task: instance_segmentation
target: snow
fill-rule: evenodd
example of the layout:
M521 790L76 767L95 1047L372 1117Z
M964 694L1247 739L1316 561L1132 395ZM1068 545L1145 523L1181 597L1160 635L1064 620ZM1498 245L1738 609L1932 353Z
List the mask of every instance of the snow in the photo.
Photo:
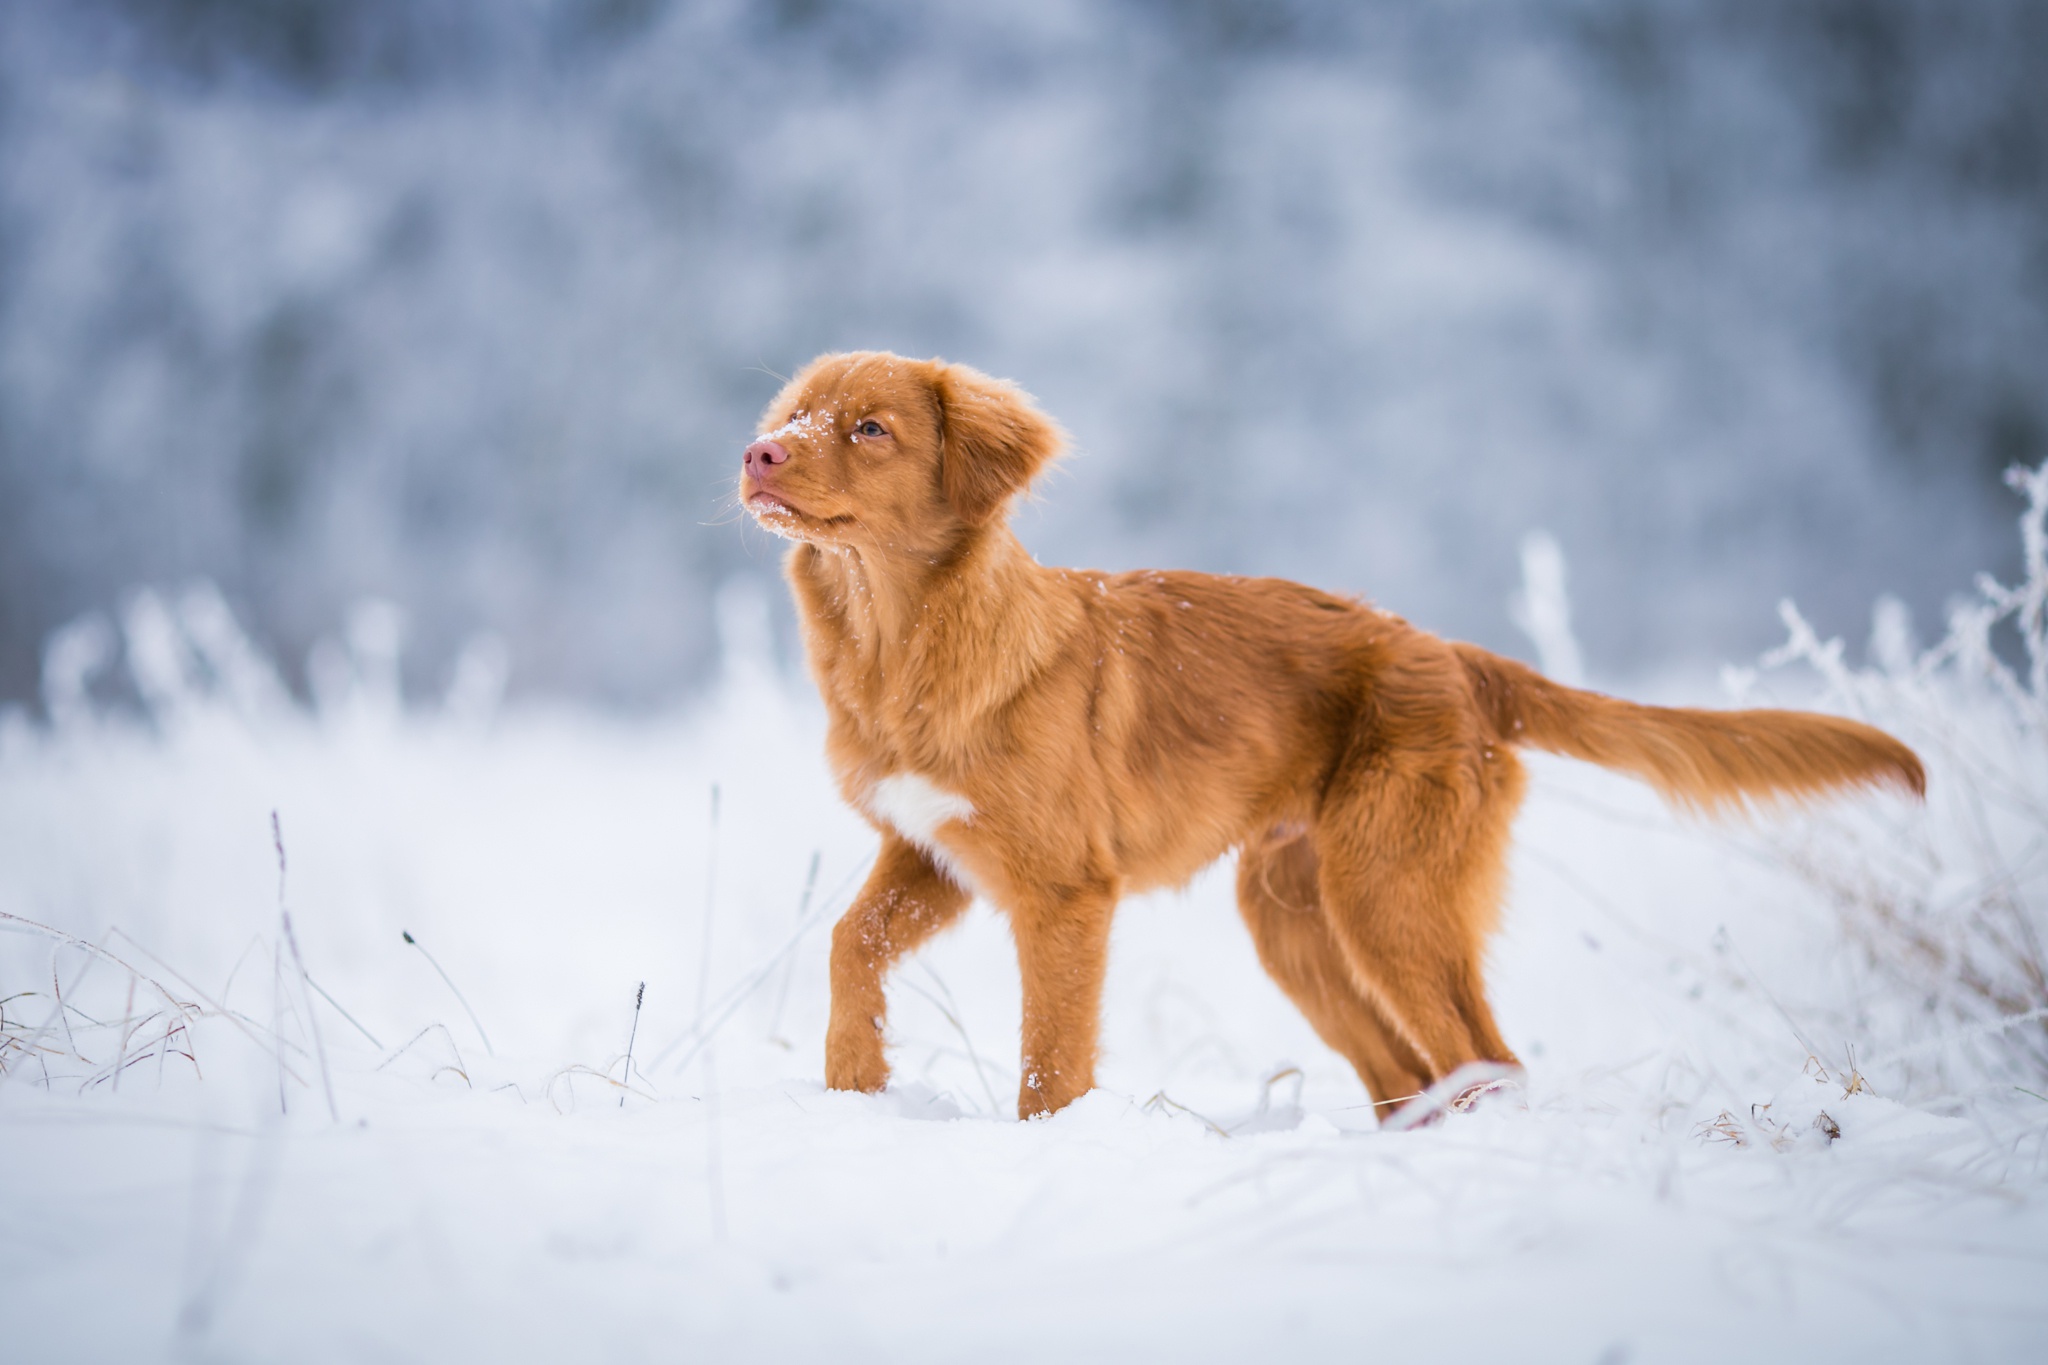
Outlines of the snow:
M1504 1029L1529 1066L1528 1091L1411 1133L1378 1132L1362 1088L1261 974L1231 905L1229 868L1123 908L1113 947L1100 1089L1047 1121L1015 1122L1018 985L1005 928L985 906L893 978L891 1090L866 1097L821 1088L827 927L864 871L876 839L834 796L821 756L823 720L806 686L746 657L696 709L636 721L571 710L371 705L381 644L367 628L318 715L250 708L168 666L149 722L72 707L53 725L0 726L0 910L78 936L203 1007L166 1049L164 1016L118 1036L157 1002L118 965L0 920L0 995L17 1045L48 1019L53 971L76 1008L0 1081L0 1297L9 1360L726 1359L944 1360L1510 1357L1528 1361L1717 1361L1758 1350L1786 1360L2044 1359L2048 1103L2005 1084L1958 1103L1908 1092L1868 1039L1836 1029L1854 1016L1835 919L1758 828L1681 822L1620 778L1539 757L1491 978ZM289 856L285 893L307 973L383 1045L306 991L280 938L273 809ZM330 1120L306 1014L312 1002L341 1120ZM640 981L647 982L629 1091L617 1086ZM52 652L75 672L92 642Z

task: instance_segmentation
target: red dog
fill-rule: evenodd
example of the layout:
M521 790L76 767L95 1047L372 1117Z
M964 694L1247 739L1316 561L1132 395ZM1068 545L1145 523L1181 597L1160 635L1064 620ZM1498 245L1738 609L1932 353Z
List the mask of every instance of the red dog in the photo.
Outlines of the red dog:
M1446 642L1364 604L1285 581L1157 571L1114 575L1039 566L1005 526L1008 504L1063 447L1062 432L1019 389L959 365L861 352L819 357L783 389L745 455L740 497L762 525L797 543L786 561L811 666L829 713L828 755L843 794L883 836L877 864L834 934L825 1076L831 1087L875 1091L886 1083L884 975L893 962L958 917L978 892L1010 916L1023 979L1021 1116L1055 1111L1092 1087L1110 917L1124 893L1177 884L1236 849L1239 903L1264 965L1379 1100L1407 1097L1474 1061L1514 1065L1484 996L1480 954L1501 900L1506 844L1524 784L1518 745L1560 752L1635 774L1675 803L1704 810L1882 782L1922 794L1925 776L1913 752L1879 731L1844 719L1772 710L1721 712L1643 706L1563 686L1471 645Z

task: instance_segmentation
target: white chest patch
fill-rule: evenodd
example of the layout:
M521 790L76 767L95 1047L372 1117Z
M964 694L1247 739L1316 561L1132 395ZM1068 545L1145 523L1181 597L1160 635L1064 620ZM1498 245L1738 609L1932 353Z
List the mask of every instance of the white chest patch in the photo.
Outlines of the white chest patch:
M956 882L971 889L971 883L951 853L937 840L937 829L948 821L970 822L976 813L973 804L962 795L945 789L914 773L896 773L875 783L868 793L866 805L873 814L896 828L901 835L931 856Z
M896 827L906 839L929 847L934 841L938 827L949 820L970 821L975 813L972 803L963 796L940 787L917 774L898 773L878 781L870 791L868 804L875 814Z

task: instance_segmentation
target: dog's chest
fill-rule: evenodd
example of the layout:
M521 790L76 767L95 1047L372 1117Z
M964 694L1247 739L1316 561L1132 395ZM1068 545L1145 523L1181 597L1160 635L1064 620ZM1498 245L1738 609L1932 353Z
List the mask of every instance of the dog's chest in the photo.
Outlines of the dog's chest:
M907 839L922 845L935 844L940 826L950 821L970 822L976 810L966 797L946 789L917 774L897 773L879 780L868 791L867 805L875 815L893 826Z
M903 838L919 847L957 883L970 889L974 886L955 854L942 842L941 829L951 823L968 824L977 813L969 798L945 788L916 773L898 772L877 780L868 787L860 803L876 818L894 828Z

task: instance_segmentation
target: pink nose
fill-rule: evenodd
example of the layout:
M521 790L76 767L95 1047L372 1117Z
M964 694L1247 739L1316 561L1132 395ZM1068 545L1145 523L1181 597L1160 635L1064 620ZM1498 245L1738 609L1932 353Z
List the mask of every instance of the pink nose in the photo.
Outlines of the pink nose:
M774 441L763 439L755 442L746 448L743 457L744 468L749 472L765 477L768 467L787 462L790 456L786 448Z

